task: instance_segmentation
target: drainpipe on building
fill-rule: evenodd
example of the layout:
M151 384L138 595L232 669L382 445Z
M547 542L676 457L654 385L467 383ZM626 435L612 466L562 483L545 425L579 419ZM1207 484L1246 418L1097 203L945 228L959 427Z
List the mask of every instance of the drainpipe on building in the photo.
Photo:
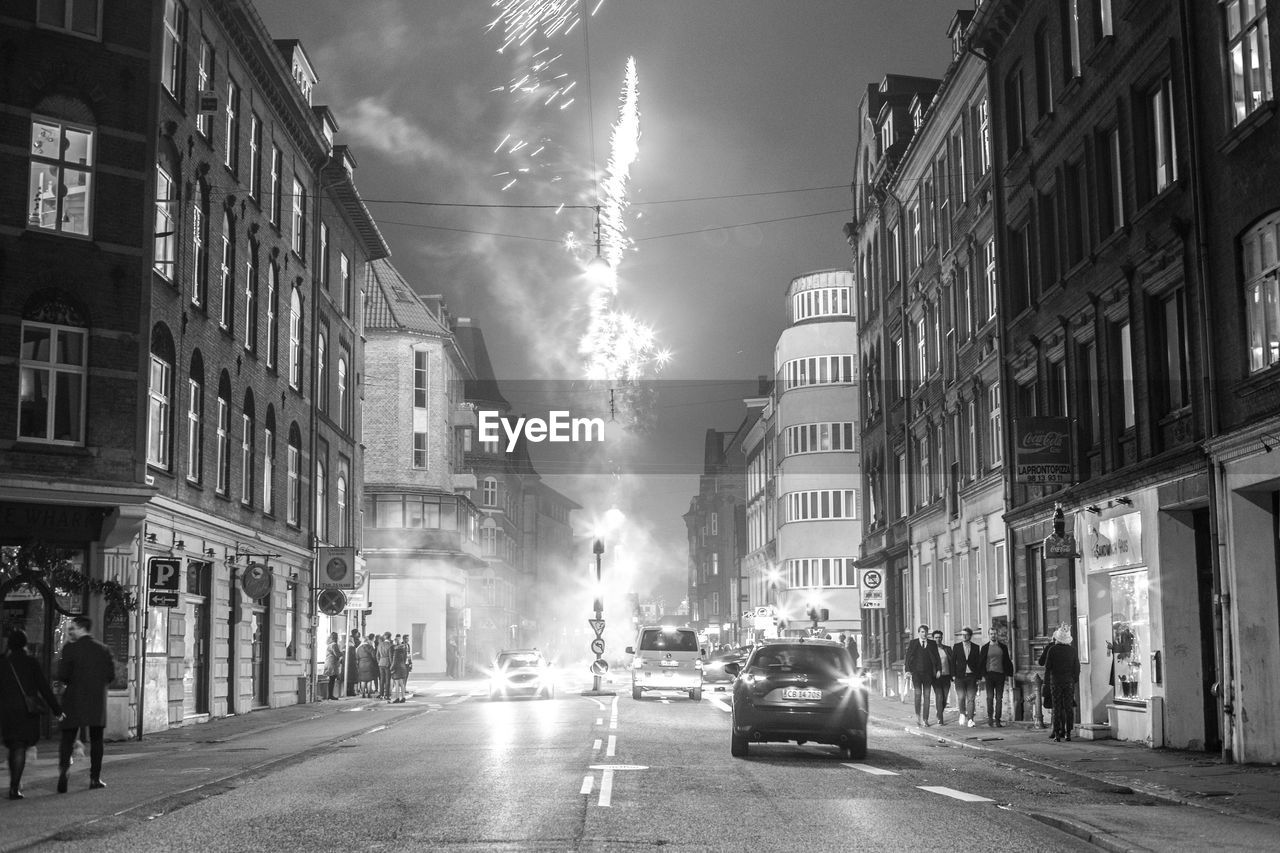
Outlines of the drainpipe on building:
M1201 176L1200 108L1195 79L1196 55L1191 36L1189 0L1180 0L1179 5L1183 66L1185 77L1183 92L1184 106L1188 121L1190 176L1194 216L1196 268L1200 281L1201 356L1203 404L1201 408L1204 440L1211 440L1219 434L1219 414L1216 402L1216 372L1214 368L1212 306L1208 296L1210 277L1207 248L1206 223L1207 212ZM1216 654L1215 682L1219 717L1222 722L1221 758L1227 762L1234 762L1233 655L1229 627L1230 596L1223 589L1222 569L1226 545L1221 536L1224 509L1220 503L1229 492L1225 487L1225 470L1206 453L1210 510L1211 568L1213 597L1213 637Z

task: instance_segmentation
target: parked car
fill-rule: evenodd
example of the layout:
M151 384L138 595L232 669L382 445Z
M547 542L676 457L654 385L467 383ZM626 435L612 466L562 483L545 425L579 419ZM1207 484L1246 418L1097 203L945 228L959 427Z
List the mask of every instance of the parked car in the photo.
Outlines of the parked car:
M716 685L715 689L722 690L727 689L735 680L734 676L725 671L726 664L733 663L740 663L745 660L751 650L752 646L741 646L743 647L732 648L712 655L703 668L703 677L704 685Z
M731 755L745 758L749 743L792 741L802 744L810 741L838 746L845 758L864 759L867 747L868 692L848 650L839 642L821 639L789 638L762 641L743 663L726 663L725 671L734 676L731 733Z
M531 695L554 699L555 687L551 665L537 648L504 650L497 655L490 677L489 696L492 701L516 695Z
M686 627L664 626L646 626L639 629L635 646L628 646L625 651L631 656L632 696L638 701L646 690L685 691L693 701L701 701L703 685L703 668L707 652L700 643L696 630Z

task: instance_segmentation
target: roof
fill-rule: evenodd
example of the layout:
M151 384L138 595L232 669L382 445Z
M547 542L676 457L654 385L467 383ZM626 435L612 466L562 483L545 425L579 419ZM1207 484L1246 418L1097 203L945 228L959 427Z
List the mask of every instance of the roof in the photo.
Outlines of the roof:
M452 330L459 348L467 362L472 368L475 378L466 380L465 387L465 396L468 401L492 404L504 411L509 411L511 407L509 402L502 396L492 364L485 344L482 330L473 324L469 318L458 318Z
M370 285L367 295L365 313L365 328L369 331L384 330L419 333L444 338L452 334L428 308L407 282L387 259L378 259L370 262Z

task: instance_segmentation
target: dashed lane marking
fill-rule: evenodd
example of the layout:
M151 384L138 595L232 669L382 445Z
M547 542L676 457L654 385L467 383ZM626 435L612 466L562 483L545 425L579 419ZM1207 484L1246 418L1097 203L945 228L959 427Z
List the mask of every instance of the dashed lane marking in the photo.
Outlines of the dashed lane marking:
M617 739L615 735L609 735L608 740L608 745L606 751L606 757L614 757L616 753L616 741Z
M603 743L601 739L596 739L593 741L592 750L594 752L599 751L601 748Z
M919 789L946 796L966 802L994 802L992 799L969 793L943 786L917 786Z
M883 775L894 776L899 774L893 771L869 765L857 763L844 763L843 766L858 770L873 775Z
M586 795L591 793L594 783L594 775L588 775L583 778L582 788L581 786L580 794Z

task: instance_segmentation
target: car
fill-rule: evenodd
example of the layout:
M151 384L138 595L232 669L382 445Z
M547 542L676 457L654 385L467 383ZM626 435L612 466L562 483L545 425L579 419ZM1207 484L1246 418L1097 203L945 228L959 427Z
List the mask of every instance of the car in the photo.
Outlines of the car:
M490 675L489 696L491 700L505 699L510 696L523 695L539 696L550 699L555 696L555 683L550 663L537 648L502 650L497 656Z
M703 676L704 686L716 685L715 689L720 690L726 689L735 681L734 677L725 671L725 665L729 663L741 663L750 654L751 646L735 647L712 655L703 667Z
M744 662L725 664L725 671L734 676L731 721L731 755L746 758L750 742L812 742L836 745L847 759L864 759L867 749L868 692L847 648L833 640L802 638L781 638L764 641L755 647Z
M631 656L632 698L638 701L648 690L683 691L694 701L701 701L703 686L703 666L708 653L701 643L694 628L665 625L642 626L638 631L635 646L627 646L625 652Z

